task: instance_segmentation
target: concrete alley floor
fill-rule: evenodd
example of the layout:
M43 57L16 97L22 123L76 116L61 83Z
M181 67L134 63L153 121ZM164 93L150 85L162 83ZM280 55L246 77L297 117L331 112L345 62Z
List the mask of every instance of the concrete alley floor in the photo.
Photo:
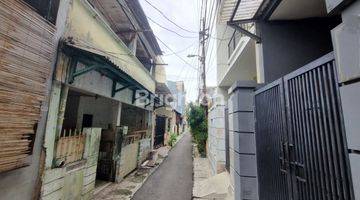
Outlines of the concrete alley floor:
M192 139L190 134L187 132L174 148L169 153L168 157L154 173L149 177L145 183L135 194L132 200L192 200L193 176L192 146Z

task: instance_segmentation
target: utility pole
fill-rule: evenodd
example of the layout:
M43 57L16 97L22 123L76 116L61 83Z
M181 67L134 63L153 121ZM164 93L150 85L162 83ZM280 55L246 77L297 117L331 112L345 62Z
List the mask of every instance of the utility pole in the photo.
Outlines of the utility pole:
M201 71L202 89L203 98L198 100L202 101L201 102L206 112L207 115L207 111L208 101L206 96L207 92L206 81L206 54L205 50L206 40L207 40L209 36L208 34L208 30L206 29L206 25L207 5L207 0L205 0L205 8L204 15L202 19L201 29L199 33L199 37L201 48L201 55L199 56L200 58L201 66L200 73Z

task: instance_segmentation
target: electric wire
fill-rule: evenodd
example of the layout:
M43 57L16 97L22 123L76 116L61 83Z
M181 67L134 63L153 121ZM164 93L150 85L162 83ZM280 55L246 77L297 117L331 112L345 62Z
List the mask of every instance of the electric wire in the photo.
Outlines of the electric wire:
M151 22L164 29L177 35L180 37L185 38L198 38L194 36L185 36L180 34L175 31L165 27L165 26L162 25L157 22L151 18L149 17L147 17Z
M176 56L186 64L190 67L197 71L199 69L195 69L197 68L193 66L180 56L174 51L164 42L157 36L155 35L156 38L168 49Z
M198 32L192 31L188 29L184 28L176 23L165 15L162 11L155 6L147 0L143 0L147 3L153 8L159 12L164 18L174 25L183 30L190 33L194 33L198 34Z
M176 52L177 54L182 53L186 51L191 48L191 47L195 45L195 42L193 43L187 47L183 49ZM167 56L174 55L174 53L168 53L170 54L165 54L162 56Z

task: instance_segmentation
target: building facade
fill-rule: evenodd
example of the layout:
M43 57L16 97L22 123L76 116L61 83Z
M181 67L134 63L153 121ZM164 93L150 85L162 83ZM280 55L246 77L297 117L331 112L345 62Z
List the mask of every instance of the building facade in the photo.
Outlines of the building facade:
M359 177L355 168L358 164L355 130L359 130L352 123L360 115L352 108L356 98L357 70L359 64L355 58L358 53L359 22L355 20L359 10L357 1L327 1L323 0L309 1L236 1L216 1L214 10L216 14L210 34L219 40L209 40L209 47L207 51L207 63L216 63L217 73L217 92L218 100L209 110L209 123L217 129L218 134L214 134L213 128L209 128L209 159L213 167L213 173L219 173L220 160L225 157L225 169L229 172L235 199L330 199L336 196L346 199L359 199L358 189ZM211 49L216 52L216 56L211 56Z
M167 85L170 90L170 91L174 98L174 102L171 103L175 113L175 118L174 125L171 129L173 133L179 134L183 133L185 127L184 122L184 118L186 106L186 95L185 86L183 81L171 81L167 80Z
M145 14L138 1L106 1L88 0L50 1L28 1L17 0L0 3L2 24L1 33L1 80L2 111L0 116L2 136L0 160L0 182L2 193L1 199L91 199L95 188L107 182L118 182L144 162L153 148L155 111L161 105L161 100L156 96L157 82L155 71L161 61L161 50L147 21Z

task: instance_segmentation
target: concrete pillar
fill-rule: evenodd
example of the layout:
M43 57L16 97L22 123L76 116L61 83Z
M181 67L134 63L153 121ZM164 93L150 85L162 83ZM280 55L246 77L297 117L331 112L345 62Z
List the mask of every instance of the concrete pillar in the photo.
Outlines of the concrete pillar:
M114 119L113 124L114 124L113 128L118 127L116 126L120 126L121 122L121 115L122 107L122 103L117 101L118 102L114 102L113 107L113 121Z
M358 106L360 101L360 37L360 2L356 1L348 7L342 12L342 23L332 30L332 37L337 68L339 76L340 90L345 127L350 163L353 184L355 195L355 199L360 199L360 170L359 172L360 164L360 126L358 122L360 121L360 107Z
M46 149L45 168L47 169L52 167L56 144L55 143L60 132L62 128L62 124L64 117L66 102L68 91L68 87L63 87L60 82L54 81L52 86L50 99L49 108L47 119L45 135L44 148Z
M259 199L258 194L257 166L256 157L255 134L254 100L254 93L256 85L256 81L237 81L229 90L230 97L228 101L229 115L229 135L230 173L231 181L234 191L235 199L239 200L244 199Z
M60 134L62 130L65 113L67 100L69 90L69 86L65 85L62 85L61 87L61 91L60 98L58 114L57 121L56 139L58 139Z

